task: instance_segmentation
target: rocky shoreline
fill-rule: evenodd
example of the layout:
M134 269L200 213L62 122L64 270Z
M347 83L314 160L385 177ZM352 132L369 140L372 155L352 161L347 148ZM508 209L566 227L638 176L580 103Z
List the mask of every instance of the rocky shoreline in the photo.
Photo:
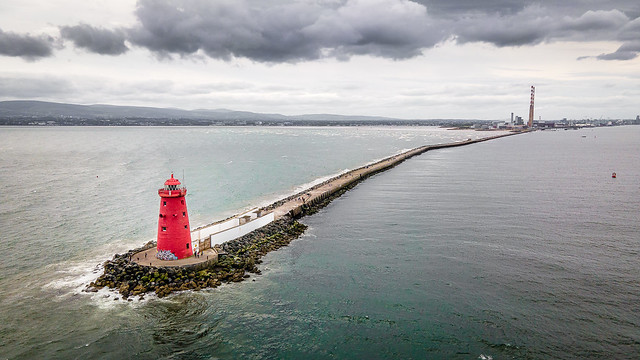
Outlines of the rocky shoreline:
M86 287L85 292L96 292L100 289L105 287L116 290L121 295L122 299L132 301L131 297L139 296L142 300L145 294L154 293L159 297L163 297L177 291L192 290L198 291L205 288L214 288L219 286L223 283L240 282L249 277L248 273L261 274L256 265L262 262L260 258L269 252L287 245L305 231L306 226L290 217L284 217L276 221L240 238L228 242L224 244L227 255L223 257L216 263L207 268L199 270L188 267L162 267L142 266L130 260L131 255L155 246L155 242L149 242L143 247L131 250L123 254L116 254L111 260L107 260L104 264L104 272L101 276ZM119 300L118 296L113 300Z

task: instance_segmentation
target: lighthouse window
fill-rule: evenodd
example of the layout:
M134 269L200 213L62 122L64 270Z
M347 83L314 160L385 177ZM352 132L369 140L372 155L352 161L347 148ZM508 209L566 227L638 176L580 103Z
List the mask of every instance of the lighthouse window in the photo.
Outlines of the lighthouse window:
M184 218L186 216L186 212L185 212L182 213Z
M163 201L163 206L166 206L166 201Z
M187 225L184 225L184 228L187 229Z
M187 249L189 249L189 243L187 243L186 246Z
M166 231L166 227L162 227L162 231Z
M181 200L181 204L184 205L184 200Z

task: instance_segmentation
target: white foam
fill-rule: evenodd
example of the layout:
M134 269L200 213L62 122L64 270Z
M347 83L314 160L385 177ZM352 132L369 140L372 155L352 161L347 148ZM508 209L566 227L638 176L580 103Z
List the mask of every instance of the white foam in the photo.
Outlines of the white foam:
M142 246L142 244L126 243L118 243L114 244L106 244L97 249L94 256L83 260L72 260L46 266L53 279L41 287L46 289L53 290L57 293L57 297L61 300L67 299L68 297L81 295L85 296L91 294L93 299L97 299L94 293L85 292L86 286L103 274L103 263L107 260L111 259L112 254L126 252L128 249ZM98 292L108 291L108 290L103 289ZM105 254L110 254L106 258Z
M123 299L121 295L115 289L109 289L105 287L95 292L88 293L84 292L82 294L91 298L92 303L101 309L111 309L120 306L131 306L135 307L143 305L150 301L158 300L158 298L154 292L143 294L144 298L142 300L137 296L128 297L131 301ZM113 300L117 298L119 300Z

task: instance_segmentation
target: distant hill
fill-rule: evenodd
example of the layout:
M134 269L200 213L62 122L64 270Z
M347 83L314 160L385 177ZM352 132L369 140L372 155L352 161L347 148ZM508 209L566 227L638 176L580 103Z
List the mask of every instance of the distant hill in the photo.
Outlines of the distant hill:
M318 114L291 116L287 116L279 114L268 114L220 109L207 109L187 110L172 108L164 108L108 105L99 104L93 105L81 105L38 101L21 100L17 101L0 101L0 117L30 117L39 118L52 117L56 118L60 117L90 119L121 119L126 118L149 119L198 119L218 121L266 120L277 121L293 121L300 120L315 121L319 120L340 121L363 120L369 121L380 120L396 120L391 118L360 116L348 116L328 114Z

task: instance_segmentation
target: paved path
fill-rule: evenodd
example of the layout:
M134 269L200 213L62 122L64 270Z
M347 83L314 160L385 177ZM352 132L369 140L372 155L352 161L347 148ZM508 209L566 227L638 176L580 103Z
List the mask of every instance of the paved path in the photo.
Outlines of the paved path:
M200 257L191 256L193 257L176 260L161 260L156 258L157 249L155 247L138 253L133 255L131 261L144 266L152 266L156 267L161 266L176 266L191 265L207 261L207 260L217 256L217 253L212 249L206 249Z
M325 193L337 191L351 182L372 173L379 171L384 168L392 165L398 162L398 160L392 160L396 157L381 161L381 162L350 171L344 174L338 176L321 185L305 190L303 195L288 201L274 209L275 220L289 213L290 211L307 203L311 203Z

